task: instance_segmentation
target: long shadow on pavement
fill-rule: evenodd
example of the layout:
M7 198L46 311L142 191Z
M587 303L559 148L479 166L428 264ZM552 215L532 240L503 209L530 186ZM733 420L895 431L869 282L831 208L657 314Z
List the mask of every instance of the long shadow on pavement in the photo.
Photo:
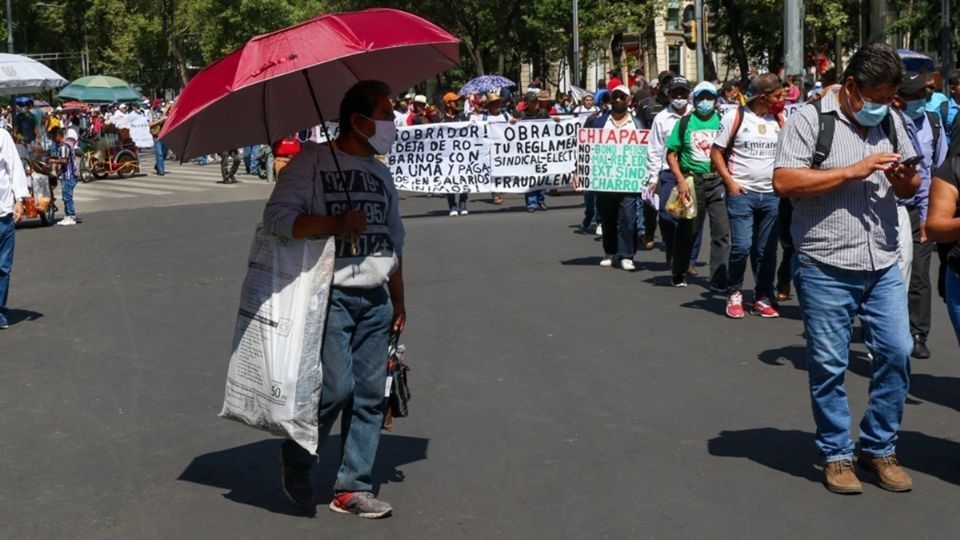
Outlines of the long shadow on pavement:
M293 515L313 515L313 511L305 512L287 500L280 487L278 454L281 439L268 439L258 442L202 455L195 458L177 479L227 490L223 497L234 502L259 507L274 513ZM392 435L384 433L381 439L373 473L374 490L387 483L403 482L405 474L398 468L403 465L427 459L427 449L430 439ZM332 434L325 442L320 452L319 465L314 467L314 486L317 500L321 505L324 500L332 497L332 489L340 459L340 437Z
M22 322L31 321L35 321L45 316L41 313L24 309L8 309L6 313L6 317L11 326Z
M769 468L818 483L822 481L822 472L815 466L820 460L814 447L814 434L796 430L781 430L774 428L757 428L738 431L723 431L715 438L708 441L708 450L711 455L721 457L745 458ZM960 464L955 457L960 454L960 442L911 431L900 431L896 452L901 462L908 471L917 471L955 485L960 485ZM871 475L857 471L862 480L873 482Z
M820 482L822 477L820 472L815 466L817 458L813 434L796 430L781 430L774 428L757 428L737 431L723 431L715 438L708 441L708 452L712 455L722 457L745 458L775 470L814 482Z

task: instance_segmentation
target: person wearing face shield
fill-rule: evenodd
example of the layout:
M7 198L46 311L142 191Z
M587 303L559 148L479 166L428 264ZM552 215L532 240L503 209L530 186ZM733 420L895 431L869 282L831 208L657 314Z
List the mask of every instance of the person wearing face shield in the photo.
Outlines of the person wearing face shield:
M711 159L715 169L724 181L731 234L731 243L729 259L729 289L725 314L732 319L742 319L744 314L742 289L748 258L752 264L755 281L755 288L751 312L763 318L779 318L779 312L773 307L774 283L779 235L778 213L780 200L773 192L772 180L774 159L780 130L779 114L783 111L785 90L777 74L767 73L755 76L750 83L748 103L724 115L719 132L711 150Z
M851 414L843 379L848 366L854 318L859 316L873 356L868 404L860 426L859 466L877 478L880 486L890 491L909 491L913 481L897 460L896 443L910 379L909 363L913 345L906 305L906 287L898 267L897 197L912 198L921 183L912 159L916 154L901 115L889 110L905 73L896 51L886 43L872 43L858 50L851 58L837 88L827 90L821 100L801 108L789 117L782 131L775 160L773 182L775 194L793 199L791 234L796 248L793 273L804 323L810 395L816 427L816 444L824 462L824 483L830 492L852 494L863 492L853 464L855 445L851 438ZM832 133L828 140L822 135L829 131L832 123Z
M383 421L383 395L387 377L386 362L390 334L402 333L406 321L402 267L402 255L405 234L399 211L398 196L390 171L376 156L388 153L397 134L388 85L379 81L359 81L347 91L339 107L339 135L331 144L307 142L284 169L263 213L264 230L282 239L336 235L336 256L321 355L323 378L319 407L319 448L341 414L342 456L329 509L370 518L382 517L392 512L391 506L373 495L373 469ZM294 503L309 507L314 503L309 472L316 458L289 439L281 447L282 488Z
M680 197L688 201L695 200L697 211L695 219L678 219L671 261L672 282L675 287L685 287L689 263L694 252L695 239L701 233L707 213L710 218L711 247L710 258L710 290L725 293L727 288L727 272L730 238L727 210L724 201L725 186L722 177L713 169L710 153L716 133L720 127L720 119L715 107L717 98L717 89L711 82L701 82L692 91L694 112L678 121L666 142L667 153L666 160L672 173L678 180L677 187ZM695 195L683 179L687 177L693 177Z
M930 352L926 345L931 325L932 285L930 275L930 263L936 245L927 240L926 225L932 171L942 164L947 152L946 136L938 113L925 110L929 92L922 74L908 71L899 86L893 104L906 117L905 126L915 149L922 159L917 168L921 183L915 195L909 198L898 198L899 266L908 287L908 310L914 345L912 356L919 359L930 358Z

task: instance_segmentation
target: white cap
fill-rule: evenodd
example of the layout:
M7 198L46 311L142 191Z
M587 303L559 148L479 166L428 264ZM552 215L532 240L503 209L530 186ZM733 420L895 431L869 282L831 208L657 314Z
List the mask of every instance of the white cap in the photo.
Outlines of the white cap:
M416 95L413 100L416 103L427 104L427 97L424 95Z
M718 92L716 87L714 84L707 81L704 81L697 84L693 90L692 96L696 96L702 92L707 92L716 96Z
M68 128L65 138L68 139L73 139L74 141L78 141L79 139L77 131L73 128Z
M611 94L615 93L616 92L621 92L627 96L627 97L631 97L631 93L629 89L626 85L619 85L612 89Z
M119 109L122 110L127 110L127 106L125 103L121 103L119 106Z

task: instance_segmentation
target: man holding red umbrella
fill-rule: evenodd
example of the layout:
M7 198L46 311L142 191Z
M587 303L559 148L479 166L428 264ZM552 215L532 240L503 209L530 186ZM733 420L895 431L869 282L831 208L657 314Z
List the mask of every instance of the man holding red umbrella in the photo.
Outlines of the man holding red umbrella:
M323 378L319 409L319 447L342 413L342 456L330 509L335 512L356 514L366 518L380 518L392 513L392 507L372 494L372 473L383 421L383 394L386 382L386 359L390 334L403 331L405 319L402 255L404 231L399 212L398 197L390 172L375 156L388 152L396 136L390 88L380 81L359 81L347 91L340 105L340 135L331 145L306 143L283 171L263 214L265 230L283 239L337 235L334 274L321 356ZM298 505L313 506L313 495L308 473L316 458L289 439L281 447L282 485L287 496Z

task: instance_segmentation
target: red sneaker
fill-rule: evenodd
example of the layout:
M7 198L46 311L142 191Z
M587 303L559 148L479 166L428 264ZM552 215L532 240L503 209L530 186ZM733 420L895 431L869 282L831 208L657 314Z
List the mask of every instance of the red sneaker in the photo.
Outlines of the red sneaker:
M730 293L729 292L726 309L726 315L731 318L740 319L744 317L744 313L742 295L742 291L734 291Z
M765 298L758 298L752 305L752 314L760 316L764 318L777 318L781 316L775 308L771 306Z

